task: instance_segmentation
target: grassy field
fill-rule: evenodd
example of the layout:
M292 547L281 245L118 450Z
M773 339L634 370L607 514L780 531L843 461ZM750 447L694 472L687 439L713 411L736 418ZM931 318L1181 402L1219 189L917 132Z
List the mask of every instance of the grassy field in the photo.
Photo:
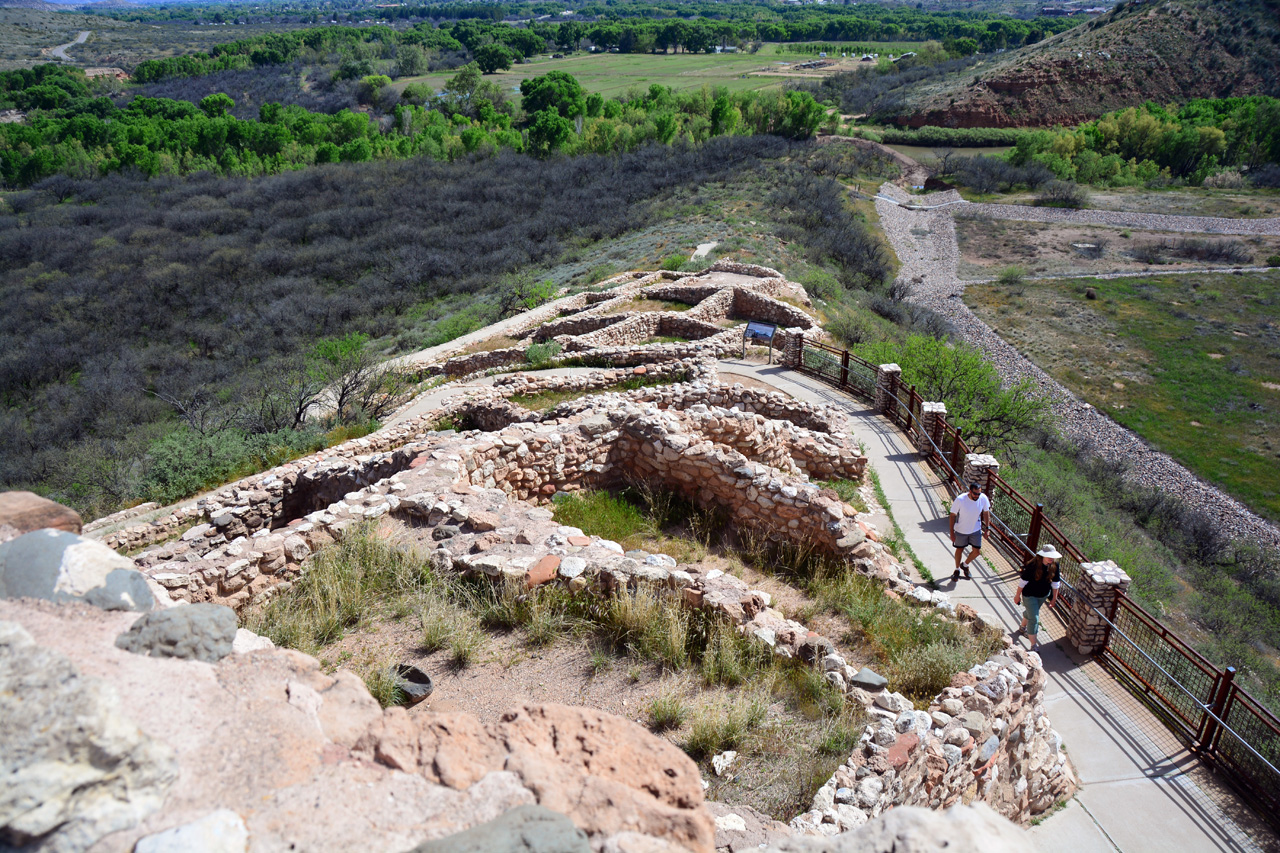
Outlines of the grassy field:
M722 86L732 91L754 90L778 87L788 80L825 75L837 70L847 70L857 66L856 60L847 60L824 69L807 73L788 70L787 65L815 60L815 55L788 52L786 45L768 44L757 53L707 54L571 54L562 59L541 57L487 77L499 83L513 100L519 101L519 83L524 80L558 69L570 73L590 92L598 92L608 97L620 96L633 87L644 89L655 83L679 90L697 89L703 86ZM413 82L424 82L440 90L456 72L446 72L396 80L397 89ZM900 49L903 43L892 43Z
M1280 338L1279 270L1264 273L1175 275L1113 280L1077 279L1028 282L1011 288L995 285L971 286L966 292L966 302L1003 337L1067 387L1195 472L1273 520L1280 517ZM1091 288L1097 299L1085 297Z

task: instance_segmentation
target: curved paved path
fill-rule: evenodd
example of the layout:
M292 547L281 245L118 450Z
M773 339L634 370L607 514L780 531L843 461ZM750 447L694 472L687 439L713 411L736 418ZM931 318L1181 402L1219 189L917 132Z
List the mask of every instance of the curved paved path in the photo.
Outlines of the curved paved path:
M50 50L51 55L65 61L72 61L70 57L65 53L67 49L78 45L84 43L91 34L91 31L80 31L74 41L55 47Z
M1065 640L1065 628L1054 614L1043 618L1041 656L1049 679L1044 696L1051 723L1060 734L1083 787L1072 801L1029 831L1039 853L1249 853L1275 849L1276 838L1176 740L1160 721L1093 659L1079 657ZM968 603L987 621L1010 630L1018 625L1022 611L1011 603L1017 575L1013 567L989 548L975 565L974 581L949 581L954 559L947 534L945 488L898 429L865 403L807 376L783 368L731 360L719 362L722 378L737 374L756 378L799 400L830 405L848 415L885 492L889 507L907 542L954 601Z
M1070 438L1107 459L1126 463L1130 479L1172 493L1202 510L1233 537L1247 537L1271 547L1280 547L1280 529L1225 493L1202 480L1167 455L1150 448L1143 439L1084 402L1017 351L971 312L961 299L966 283L958 274L959 253L953 217L976 211L1000 218L1071 222L1089 221L1115 224L1110 217L1128 217L1129 227L1183 231L1189 233L1247 233L1280 234L1280 219L1242 220L1123 213L1111 211L1076 211L1007 205L967 204L953 191L912 197L893 184L884 184L876 201L880 222L901 263L900 279L912 283L908 299L937 311L954 325L961 338L981 349L1007 383L1029 380L1050 401L1060 429Z

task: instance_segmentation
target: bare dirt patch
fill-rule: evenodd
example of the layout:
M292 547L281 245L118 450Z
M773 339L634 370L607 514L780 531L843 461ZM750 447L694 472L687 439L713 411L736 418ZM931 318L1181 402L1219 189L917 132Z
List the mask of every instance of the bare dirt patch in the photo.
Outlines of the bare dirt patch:
M1166 244L1176 244L1189 238L1187 234L1083 225L1038 223L980 218L957 218L955 225L961 255L958 269L961 278L990 278L1005 266L1018 265L1038 276L1069 276L1127 272L1155 272L1184 269L1227 268L1238 264L1172 257L1170 252L1160 252L1162 263L1152 264L1140 259L1144 252ZM1250 265L1280 250L1280 237L1214 237L1213 242L1237 242L1252 258Z

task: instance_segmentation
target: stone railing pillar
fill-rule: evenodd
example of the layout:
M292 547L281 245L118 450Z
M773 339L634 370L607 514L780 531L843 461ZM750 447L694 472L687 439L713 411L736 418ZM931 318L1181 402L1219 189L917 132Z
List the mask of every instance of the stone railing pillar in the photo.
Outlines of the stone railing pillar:
M962 477L963 482L961 488L966 488L969 483L977 483L985 492L988 483L989 473L994 472L998 473L999 467L998 461L992 456L985 454L970 453L966 454Z
M892 395L900 384L901 369L899 365L890 363L877 366L877 372L874 404L877 411L887 414L893 411L896 403Z
M933 453L932 439L936 440L939 420L945 416L947 412L945 403L939 402L922 402L921 407L921 413L919 427L916 437L917 452L927 457Z
M804 330L798 327L779 329L776 334L781 339L777 348L781 365L793 369L797 369L801 366L804 337Z
M1080 565L1081 572L1071 604L1067 619L1067 639L1082 655L1091 655L1101 652L1108 640L1111 626L1101 617L1114 618L1114 606L1117 594L1127 591L1132 579L1113 561L1107 560L1098 562L1084 563Z

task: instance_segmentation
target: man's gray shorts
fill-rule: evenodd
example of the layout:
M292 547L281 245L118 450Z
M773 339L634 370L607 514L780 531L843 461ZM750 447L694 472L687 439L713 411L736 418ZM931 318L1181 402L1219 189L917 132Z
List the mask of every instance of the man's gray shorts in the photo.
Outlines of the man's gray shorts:
M976 550L980 550L982 542L982 532L980 530L973 533L965 534L959 533L955 533L954 546L957 550L969 546Z

